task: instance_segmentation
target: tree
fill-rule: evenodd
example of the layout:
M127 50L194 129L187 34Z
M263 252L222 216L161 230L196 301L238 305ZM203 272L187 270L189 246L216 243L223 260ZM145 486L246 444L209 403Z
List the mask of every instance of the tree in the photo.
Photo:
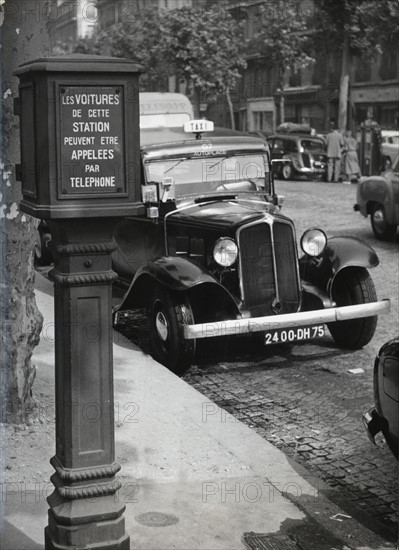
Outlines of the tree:
M200 108L201 95L211 100L220 93L225 93L229 106L231 121L231 128L235 127L233 108L230 96L230 91L241 76L240 71L246 68L244 49L245 45L242 34L242 24L236 22L222 4L206 9L185 7L164 13L160 30L162 41L161 47L163 59L177 77L185 80L194 92L194 104L198 115Z
M236 23L221 5L203 9L198 4L196 8L187 7L159 12L153 8L145 8L140 10L134 20L130 17L120 23L115 24L92 37L79 40L75 45L61 45L63 51L73 48L74 52L111 55L137 60L146 70L139 80L141 89L147 91L165 89L168 77L173 75L186 81L188 88L193 90L196 110L198 115L201 96L211 99L221 92L225 93L228 101L231 115L231 124L234 129L234 117L230 91L240 77L240 70L245 68L244 45L241 34L242 25Z
M257 20L258 29L250 43L250 48L261 56L267 58L275 68L277 72L277 84L280 95L280 123L285 122L285 97L286 77L289 71L297 72L314 63L314 58L311 54L307 25L307 12L300 9L300 4L281 0L276 0L272 2L266 1L259 6L259 12Z
M144 68L144 72L140 79L140 88L144 91L155 89L165 88L167 79L170 74L170 69L165 63L162 53L162 42L160 34L161 17L157 9L148 7L138 10L134 18L129 17L97 33L93 37L80 39L74 44L59 45L64 50L72 50L77 53L107 55L118 57L124 57L139 62Z
M353 57L356 56L371 60L380 53L397 39L397 30L399 26L399 3L395 0L381 0L377 2L370 0L322 0L318 6L319 10L317 20L316 32L314 36L316 43L322 44L331 51L339 51L341 56L341 71L340 82L338 126L341 131L345 131L347 124L347 107Z
M1 130L1 165L0 214L1 253L0 300L1 333L0 378L1 421L24 421L26 410L33 404L31 394L36 371L31 359L32 353L39 340L43 319L37 307L34 292L34 282L33 249L36 236L37 221L20 211L21 187L15 176L15 165L20 161L19 150L19 129L18 118L13 115L13 99L18 96L18 79L12 75L20 63L49 54L46 26L46 1L41 1L36 6L42 16L37 20L37 12L21 13L24 7L19 0L8 0L4 5L4 20L0 30L0 37L2 56L1 66L2 92L3 96Z

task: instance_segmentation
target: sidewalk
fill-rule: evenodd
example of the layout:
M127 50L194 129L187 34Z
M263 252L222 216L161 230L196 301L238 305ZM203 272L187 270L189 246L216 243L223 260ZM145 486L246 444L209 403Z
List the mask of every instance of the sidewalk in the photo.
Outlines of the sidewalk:
M123 466L117 478L124 484L117 497L126 504L126 530L130 535L132 550L198 550L281 549L302 550L392 548L374 534L346 515L320 494L320 480L310 478L305 471L253 431L222 410L120 335L115 332L114 365L116 428L116 460ZM2 501L4 519L1 548L5 550L23 549L38 550L43 548L48 505L45 499L10 492L7 499ZM52 283L37 273L37 303L44 316L44 336L32 359L39 371L34 387L35 393L49 403L53 402L54 362ZM53 444L40 444L34 453L40 453L41 475L39 486L51 492L50 476L53 472L48 462L55 452ZM30 457L18 456L16 462L23 465Z

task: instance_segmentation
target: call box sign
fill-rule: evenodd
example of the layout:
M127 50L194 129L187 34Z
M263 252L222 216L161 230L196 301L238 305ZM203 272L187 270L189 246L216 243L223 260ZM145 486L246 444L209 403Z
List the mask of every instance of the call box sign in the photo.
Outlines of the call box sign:
M58 135L59 163L58 194L60 199L87 196L99 196L117 193L122 195L127 194L124 144L124 102L122 86L80 86L58 85Z

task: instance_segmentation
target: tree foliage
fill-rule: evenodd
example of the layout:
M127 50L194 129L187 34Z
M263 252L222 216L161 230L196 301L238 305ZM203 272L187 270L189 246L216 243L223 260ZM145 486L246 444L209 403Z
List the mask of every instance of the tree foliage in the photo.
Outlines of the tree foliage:
M189 7L185 7L167 12L162 20L160 31L162 36L165 60L179 78L185 79L194 90L201 90L208 98L232 88L241 75L241 71L246 67L242 34L242 25L236 22L222 6L216 6L206 10Z
M352 61L354 56L369 60L373 59L376 55L388 50L397 39L397 34L399 26L399 0L381 0L377 2L370 0L320 0L318 5L317 20L314 36L315 47L326 52L339 52L341 56L341 69L339 107L339 119L338 124L340 129L345 130L347 123L347 112L348 92L351 75Z
M279 0L272 2L265 0L259 7L258 20L258 28L249 46L254 51L266 58L275 68L277 72L277 79L281 94L280 104L281 108L281 122L284 122L284 91L286 76L289 71L297 72L314 63L315 60L311 52L307 23L309 15L307 11L299 9L301 4Z
M361 57L372 58L377 54L381 52L398 37L399 19L399 2L395 0L381 0L377 3L373 0L320 0L318 7L318 14L315 38L319 43L323 43L333 49L342 48L346 38L347 39L351 54Z
M133 20L131 17L100 32L91 38L80 39L73 48L75 52L86 53L104 54L133 59L143 65L145 72L141 78L141 90L160 89L169 76L175 75L179 79L184 79L193 90L200 90L209 99L233 86L240 76L240 72L246 65L240 25L221 6L204 9L197 6L158 12L155 8L143 8Z
M73 46L73 51L78 53L108 55L127 58L141 64L145 71L140 79L140 85L142 90L156 89L160 91L166 87L167 78L170 73L170 69L166 63L162 51L162 38L160 34L161 17L159 12L153 8L147 7L139 10L134 18L128 17L99 32L92 37L79 39Z

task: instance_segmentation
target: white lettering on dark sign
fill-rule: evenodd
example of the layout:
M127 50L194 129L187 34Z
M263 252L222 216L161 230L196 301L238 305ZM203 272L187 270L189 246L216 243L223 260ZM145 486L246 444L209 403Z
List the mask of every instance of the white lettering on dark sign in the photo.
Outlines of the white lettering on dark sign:
M121 86L61 86L59 90L59 127L60 131L59 140L61 167L61 193L64 197L69 195L126 192L123 143L124 120L123 101L123 90Z

